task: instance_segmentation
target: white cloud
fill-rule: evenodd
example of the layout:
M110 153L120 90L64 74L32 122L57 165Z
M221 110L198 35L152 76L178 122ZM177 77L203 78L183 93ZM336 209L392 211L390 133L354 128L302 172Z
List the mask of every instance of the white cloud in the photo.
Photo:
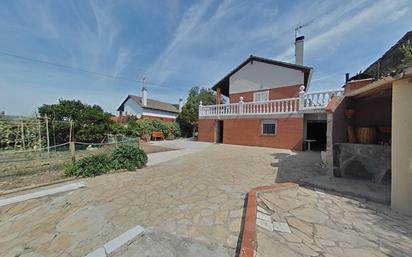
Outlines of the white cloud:
M201 21L201 19L205 14L210 5L211 1L201 1L201 4L195 4L189 7L187 11L183 15L179 24L176 30L173 38L169 44L163 52L158 56L156 60L146 73L148 79L157 83L163 83L173 71L174 60L175 56L178 52L182 45L186 43L185 41L190 40L190 36L195 33L195 29Z
M372 29L390 20L398 19L406 13L406 11L399 12L399 10L405 10L405 5L406 1L402 1L383 0L369 3L365 8L357 8L362 5L356 5L349 7L345 5L339 7L334 10L320 19L320 27L324 28L323 30L319 30L311 28L312 34L318 32L318 35L308 39L305 43L305 56L314 56L321 52L330 51L334 51L338 48L341 41L346 39L347 40L354 37L358 34ZM292 61L294 57L294 48L292 45L284 52L278 55L275 59L290 61ZM317 27L317 21L312 26ZM396 18L392 15L396 13Z

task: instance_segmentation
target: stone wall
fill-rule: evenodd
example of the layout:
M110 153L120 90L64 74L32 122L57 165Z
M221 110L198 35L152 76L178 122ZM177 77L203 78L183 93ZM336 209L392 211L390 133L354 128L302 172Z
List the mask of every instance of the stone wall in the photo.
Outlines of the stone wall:
M350 178L371 180L377 183L388 183L390 179L391 161L391 146L385 145L352 144L348 143L338 143L333 146L334 156L333 162L334 166L334 175L338 177L343 177Z

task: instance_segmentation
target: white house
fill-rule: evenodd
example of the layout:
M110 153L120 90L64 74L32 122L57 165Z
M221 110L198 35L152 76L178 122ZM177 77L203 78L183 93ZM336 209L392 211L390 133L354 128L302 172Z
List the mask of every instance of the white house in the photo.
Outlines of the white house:
M127 97L119 107L117 110L119 111L119 120L123 120L122 117L134 117L138 119L156 119L164 121L170 122L174 121L183 107L183 103L182 99L179 99L179 104L172 104L163 102L148 98L147 88L143 87L141 96L129 95Z

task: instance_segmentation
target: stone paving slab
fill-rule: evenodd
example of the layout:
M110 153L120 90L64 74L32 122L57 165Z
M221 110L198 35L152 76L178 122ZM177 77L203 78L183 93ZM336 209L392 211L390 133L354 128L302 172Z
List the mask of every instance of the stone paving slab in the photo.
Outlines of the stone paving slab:
M339 193L344 196L346 195L364 198L377 202L385 204L390 204L390 194L391 190L389 185L378 184L371 181L334 177L328 169L322 165L321 158L319 152L306 152L295 152L291 154L283 153L277 153L273 155L274 157L273 166L278 167L278 174L275 182L278 183L291 182L289 181L303 183L311 187L316 187Z
M83 187L85 186L84 182L78 182L76 183L72 183L68 184L60 185L47 189L42 189L32 192L24 193L14 196L8 196L8 195L0 197L0 207L12 204L18 203L37 198L60 193L78 189Z
M273 159L273 153L286 151L274 149L211 144L207 148L134 172L114 173L84 180L87 187L73 191L31 200L16 204L0 207L0 256L23 256L29 254L40 256L84 256L137 224L183 238L189 238L207 244L216 244L232 251L233 255L238 244L242 218L245 194L252 188L276 180L276 169L270 165Z
M199 257L228 257L234 255L234 250L226 248L214 243L210 244L187 238L181 238L175 235L153 231L150 231L132 243L114 252L110 257L134 257L138 256L163 257L184 257L188 256Z
M86 187L77 190L44 197L6 206L0 207L0 256L84 256L137 224L164 233L175 235L180 238L189 238L208 245L215 244L231 251L233 255L239 242L239 234L242 222L245 193L254 187L271 184L279 178L278 168L274 163L274 159L295 154L290 151L266 148L210 144L197 146L194 142L184 142L182 149L193 148L180 156L173 158L166 156L176 151L165 152L160 162L135 172L114 173L93 178L85 179ZM272 203L273 208L286 207L293 211L301 207L299 201L304 201L304 206L318 203L318 199L297 194L298 201L289 204L285 201ZM328 215L341 220L342 225L352 219L351 212L340 214L340 210L347 208L345 203L338 202L330 208ZM289 222L293 235L279 236L279 240L289 240L291 244L298 244L304 237L310 243L309 236L292 226ZM271 218L278 222L285 222L289 217L280 212L271 212ZM376 232L389 233L389 229L382 226L375 226ZM360 228L368 229L369 225L359 221L355 224ZM309 165L306 159L301 162L301 171ZM318 213L306 214L306 219L313 219ZM308 231L316 230L314 225L303 226ZM294 223L307 225L305 221L298 219ZM269 203L275 201L269 195L265 200ZM299 246L300 251L308 251L306 246ZM308 247L313 250L316 246L314 241ZM272 240L273 234L267 234L268 240ZM326 202L321 202L320 206L325 209ZM393 216L391 212L383 213L389 217ZM303 152L298 157L308 157ZM336 247L332 241L330 248ZM263 207L269 212L268 205ZM179 142L173 142L177 147ZM316 197L322 197L315 192ZM335 209L338 213L332 214Z
M365 201L359 201L331 194L326 192L299 187L292 190L262 192L258 193L257 202L259 209L271 210L271 217L279 217L286 220L291 232L271 231L257 226L257 257L273 257L280 256L284 257L303 256L360 256L364 257L401 256L412 256L412 217L403 216L393 211L387 206Z

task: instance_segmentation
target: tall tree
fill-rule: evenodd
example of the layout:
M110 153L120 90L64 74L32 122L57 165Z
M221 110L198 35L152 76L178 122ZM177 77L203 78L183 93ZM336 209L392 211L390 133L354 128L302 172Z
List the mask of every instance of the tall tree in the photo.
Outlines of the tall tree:
M89 105L77 100L69 100L59 99L59 103L49 105L45 104L38 108L39 113L43 118L46 114L50 121L50 126L51 140L55 141L56 144L63 143L69 141L69 132L70 126L69 121L74 121L74 137L76 141L91 142L98 142L102 141L110 129L109 125L111 124L110 115L109 113L105 113L101 107L97 105Z
M196 87L192 87L189 91L189 95L188 96L187 101L181 112L177 118L177 121L180 126L181 131L183 136L188 137L192 136L193 132L198 120L198 114L199 104L201 100L204 105L211 105L216 104L215 94L213 90L209 89Z

